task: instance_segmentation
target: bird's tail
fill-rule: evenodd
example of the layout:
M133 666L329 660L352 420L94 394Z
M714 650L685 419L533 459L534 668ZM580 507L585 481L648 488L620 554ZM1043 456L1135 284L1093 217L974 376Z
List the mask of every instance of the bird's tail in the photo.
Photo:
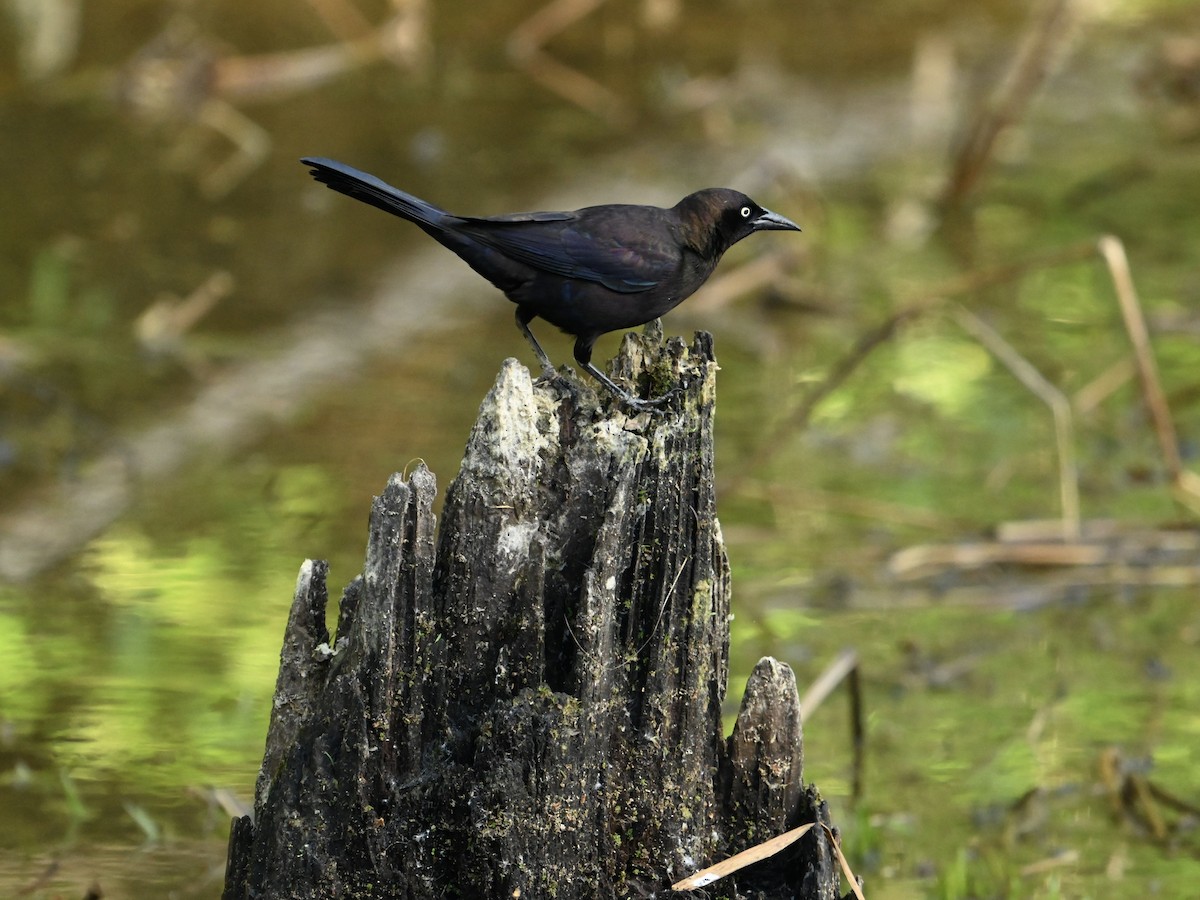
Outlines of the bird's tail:
M389 185L376 177L339 162L325 158L304 158L300 161L310 167L313 178L334 190L393 214L436 230L441 230L441 221L448 215L445 210Z

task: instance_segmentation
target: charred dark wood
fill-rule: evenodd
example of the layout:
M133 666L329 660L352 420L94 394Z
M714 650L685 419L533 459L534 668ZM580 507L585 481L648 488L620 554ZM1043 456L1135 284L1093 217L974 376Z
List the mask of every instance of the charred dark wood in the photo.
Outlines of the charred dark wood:
M780 833L814 820L829 825L828 809L815 787L802 783L803 759L801 711L794 673L787 665L769 657L758 662L750 677L721 768L724 824L735 852L763 842ZM827 840L803 840L744 872L737 879L741 896L768 898L795 897L837 900L838 867Z
M535 898L616 898L663 893L678 878L791 827L829 815L813 789L803 787L799 707L791 671L772 660L759 663L730 741L722 739L721 710L727 680L730 579L713 493L713 421L716 368L709 335L698 335L692 346L657 336L627 338L616 368L621 378L681 389L664 415L628 417L617 407L595 408L582 386L533 385L526 370L510 359L485 400L436 530L434 476L425 468L392 479L373 506L364 572L345 589L333 648L325 627L326 565L312 560L303 565L286 633L271 725L255 798L255 817L234 821L224 897ZM708 888L708 896L835 898L837 879L827 838L819 827L781 855Z

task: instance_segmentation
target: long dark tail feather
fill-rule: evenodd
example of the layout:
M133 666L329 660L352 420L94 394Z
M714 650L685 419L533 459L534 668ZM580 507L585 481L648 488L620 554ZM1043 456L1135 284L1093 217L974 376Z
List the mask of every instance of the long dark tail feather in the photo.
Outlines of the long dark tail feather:
M334 160L323 158L304 158L300 161L311 168L311 173L316 180L339 192L390 213L420 224L440 228L440 222L448 213L432 204L389 185L376 177Z

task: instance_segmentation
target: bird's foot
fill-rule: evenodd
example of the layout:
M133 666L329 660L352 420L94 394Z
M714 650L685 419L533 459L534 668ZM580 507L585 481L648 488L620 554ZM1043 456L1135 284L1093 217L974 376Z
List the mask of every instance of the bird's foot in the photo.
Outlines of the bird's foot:
M580 398L580 386L567 376L552 366L543 366L541 374L534 382L535 385L556 385L577 405Z
M658 397L646 399L638 398L625 391L615 392L618 399L627 406L639 412L648 412L660 415L666 415L666 410L662 408L674 398L682 393L681 389L675 388Z
M540 376L533 382L536 384L545 384L559 382L567 380L557 369L551 365L543 365Z
M679 388L675 388L660 396L652 399L642 399L634 396L626 389L619 385L589 362L583 362L584 368L612 394L626 406L640 412L651 412L663 415L665 411L659 408L681 392Z
M650 397L643 401L641 397L636 397L628 391L618 388L614 390L610 389L615 397L627 407L634 409L639 413L653 413L657 415L666 415L665 405L684 393L682 389L674 388L657 397Z

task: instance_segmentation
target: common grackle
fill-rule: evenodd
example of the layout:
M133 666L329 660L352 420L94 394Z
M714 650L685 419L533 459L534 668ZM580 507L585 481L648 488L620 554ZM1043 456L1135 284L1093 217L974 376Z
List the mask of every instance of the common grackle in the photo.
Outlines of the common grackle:
M788 219L763 208L744 194L723 188L701 190L686 197L670 209L639 205L601 205L570 212L534 212L482 218L454 215L350 166L326 158L303 158L314 178L332 189L410 221L459 256L517 305L515 321L536 352L546 378L556 378L554 367L528 326L538 316L576 338L573 355L580 365L630 407L641 411L667 399L640 400L615 383L591 363L593 343L601 334L646 323L669 311L697 290L711 274L726 249L756 231L801 229Z

